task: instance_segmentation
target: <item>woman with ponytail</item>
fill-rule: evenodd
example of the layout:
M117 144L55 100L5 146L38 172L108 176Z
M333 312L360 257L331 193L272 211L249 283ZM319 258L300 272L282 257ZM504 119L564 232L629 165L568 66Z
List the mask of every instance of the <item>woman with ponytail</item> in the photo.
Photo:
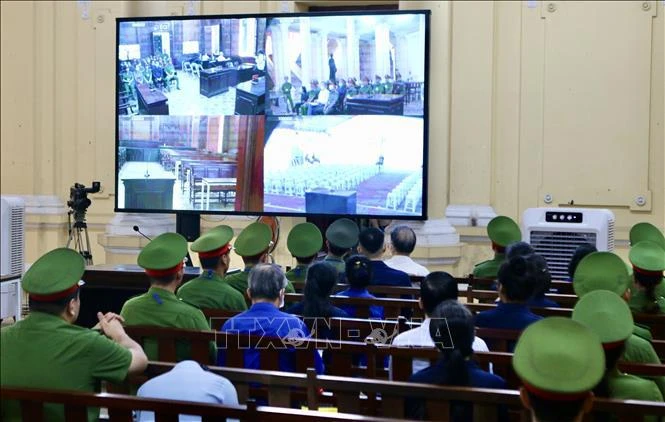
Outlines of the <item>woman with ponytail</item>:
M633 312L658 313L665 313L665 282L663 282L663 272L665 269L665 250L655 243L647 240L635 244L631 248L629 255L629 259L633 267L634 284L631 290L631 295L629 306Z
M431 316L430 331L431 338L441 353L439 361L435 364L412 375L409 380L411 382L452 386L465 386L481 388L494 388L498 389L507 388L505 380L500 377L484 371L471 359L473 352L472 346L475 335L472 314L461 304L453 300L447 300L438 305ZM474 420L472 403L453 402L450 409L450 421L463 421ZM406 417L414 419L433 419L434 415L427 415L424 401L412 397L406 401ZM499 420L507 417L504 409L500 408Z
M515 256L503 263L499 270L498 281L499 301L495 309L484 311L477 314L475 320L476 327L518 330L522 330L532 323L543 318L531 312L528 307L527 302L534 294L536 288L539 284L538 271L542 270L536 261L536 254L527 256Z
M373 275L372 262L367 258L361 255L353 255L346 259L345 264L345 269L346 277L350 287L343 291L339 292L336 296L367 298L376 298L368 292L367 287L370 283ZM384 311L382 306L370 306L369 315L370 319L384 319ZM352 317L356 317L356 311L355 306L343 306L342 309Z
M333 266L324 262L319 262L312 265L308 268L304 290L304 300L289 307L285 312L304 316L306 324L310 319L321 318L345 318L349 316L347 313L331 304L330 295L333 288L337 281L337 272Z

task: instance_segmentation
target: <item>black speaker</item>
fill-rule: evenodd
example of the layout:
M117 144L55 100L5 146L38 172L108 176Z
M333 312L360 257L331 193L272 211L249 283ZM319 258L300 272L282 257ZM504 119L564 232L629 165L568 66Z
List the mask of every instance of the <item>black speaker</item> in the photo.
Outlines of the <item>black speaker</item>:
M200 217L198 214L178 213L176 215L176 232L180 234L186 238L188 242L192 242L196 240L200 235Z

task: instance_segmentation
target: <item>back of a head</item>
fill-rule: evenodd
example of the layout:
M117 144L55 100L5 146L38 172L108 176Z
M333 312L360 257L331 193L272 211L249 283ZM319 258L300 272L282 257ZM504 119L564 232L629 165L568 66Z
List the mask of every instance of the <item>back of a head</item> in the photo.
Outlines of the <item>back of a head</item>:
M280 291L286 287L287 281L283 272L279 266L272 264L258 264L252 268L249 274L248 283L250 294L252 299L258 299L277 300L280 296Z
M362 247L370 254L374 255L380 252L384 246L384 242L385 236L383 232L377 228L371 227L365 229L360 232L359 237L359 242Z
M589 254L597 251L597 248L593 244L585 243L578 246L575 251L569 263L568 268L568 273L570 280L572 280L576 269L579 263L583 258Z
M415 248L416 244L416 236L414 231L410 227L403 225L401 225L394 228L390 234L392 247L396 253L407 255L411 254Z
M420 288L420 296L424 310L427 315L431 315L437 306L444 301L449 300L457 301L459 293L456 279L446 272L440 271L435 271L426 276L421 283Z
M445 385L458 385L463 386L469 384L469 377L465 359L473 353L472 346L475 334L472 313L456 300L448 300L439 304L432 313L430 325L430 336L443 355L446 366L444 377L440 382Z
M551 276L546 259L541 255L533 253L535 254L530 255L527 259L532 261L535 267L535 277L536 285L533 297L541 297L549 292L552 280Z
M361 255L353 255L346 259L345 266L346 277L350 286L358 288L366 288L370 283L372 279L373 273L371 262L369 259Z
M507 299L513 302L524 302L531 298L535 292L538 281L536 277L536 266L532 255L528 257L518 256L505 261L501 266L498 273L498 280L501 285L501 289Z
M533 254L535 252L532 246L528 243L523 241L519 241L511 244L506 248L506 254L507 260L516 256L525 256Z
M337 281L337 272L334 267L324 262L318 262L309 267L307 274L307 278L304 290L304 305L303 316L308 317L328 317L330 308L330 295L333 288Z

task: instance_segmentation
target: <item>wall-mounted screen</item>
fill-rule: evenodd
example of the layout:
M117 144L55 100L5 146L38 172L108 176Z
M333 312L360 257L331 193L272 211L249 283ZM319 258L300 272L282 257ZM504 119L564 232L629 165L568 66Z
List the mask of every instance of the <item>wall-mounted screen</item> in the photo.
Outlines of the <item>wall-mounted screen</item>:
M139 18L117 19L116 174L116 211L137 212L194 212L211 214L330 215L419 219L426 218L429 11L401 12Z

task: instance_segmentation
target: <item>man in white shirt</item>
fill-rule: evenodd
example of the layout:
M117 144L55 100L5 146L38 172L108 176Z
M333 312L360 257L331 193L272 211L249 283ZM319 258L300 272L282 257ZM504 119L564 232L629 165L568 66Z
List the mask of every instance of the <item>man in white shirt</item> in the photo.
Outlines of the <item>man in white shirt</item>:
M394 338L392 345L406 347L412 346L417 347L436 347L430 335L430 320L429 316L440 303L446 300L458 300L458 289L456 280L450 274L440 271L429 273L421 283L419 305L425 314L425 319L419 327L403 332ZM415 373L430 366L430 361L423 359L413 359L412 373ZM489 350L486 344L481 338L475 337L472 346L473 352L487 352ZM392 360L390 363L390 379L392 379Z
M238 399L236 389L229 380L206 370L197 362L190 360L180 362L170 371L151 379L142 385L137 392L137 396L141 397L162 399L181 400L205 403L233 405L238 405ZM155 420L153 412L138 411L137 421L142 422ZM179 421L201 421L201 417L190 415L179 415Z
M391 243L392 257L384 262L390 267L405 272L410 275L425 277L429 274L429 270L425 267L417 263L409 256L415 248L416 242L416 236L414 231L409 226L401 225L394 228L390 233Z

